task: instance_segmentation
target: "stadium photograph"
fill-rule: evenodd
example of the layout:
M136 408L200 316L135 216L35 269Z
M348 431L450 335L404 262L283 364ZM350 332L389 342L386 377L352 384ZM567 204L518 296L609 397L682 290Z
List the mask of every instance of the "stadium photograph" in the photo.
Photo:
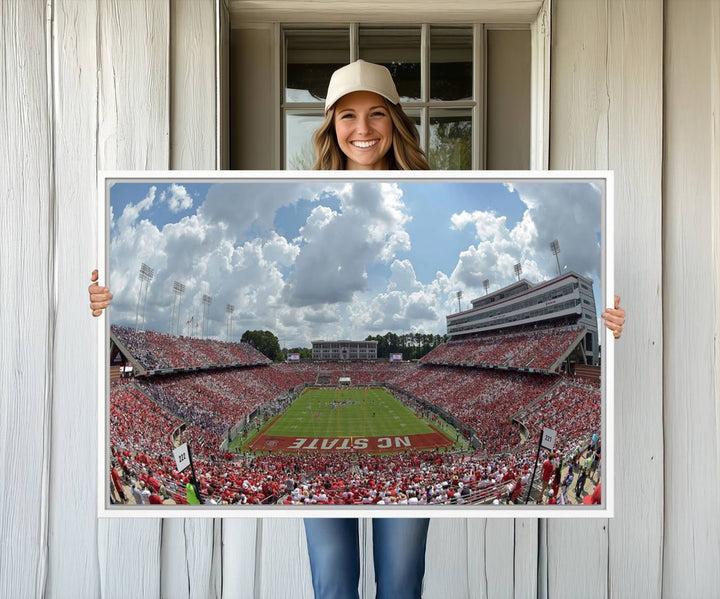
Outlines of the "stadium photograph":
M133 515L140 506L172 513L177 505L202 506L209 514L252 513L260 507L291 514L321 511L323 515L348 516L347 510L407 505L407 510L472 508L482 517L495 510L524 517L532 507L548 515L591 515L606 506L603 441L608 438L603 336L599 307L605 305L602 272L606 182L604 178L518 179L444 178L379 180L347 177L183 178L171 173L149 180L136 174L106 180L109 284L115 297L108 313L106 376L109 393L101 399L105 456L102 496L109 515Z

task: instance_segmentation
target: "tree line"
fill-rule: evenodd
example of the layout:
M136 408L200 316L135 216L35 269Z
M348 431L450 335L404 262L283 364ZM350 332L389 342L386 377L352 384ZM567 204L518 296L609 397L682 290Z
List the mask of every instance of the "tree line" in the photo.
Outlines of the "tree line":
M388 332L384 335L367 336L365 341L378 341L378 348L377 352L378 358L389 358L390 354L395 353L403 353L403 360L419 359L428 353L433 349L446 341L446 335L440 335L421 333L407 333L399 335L392 332Z

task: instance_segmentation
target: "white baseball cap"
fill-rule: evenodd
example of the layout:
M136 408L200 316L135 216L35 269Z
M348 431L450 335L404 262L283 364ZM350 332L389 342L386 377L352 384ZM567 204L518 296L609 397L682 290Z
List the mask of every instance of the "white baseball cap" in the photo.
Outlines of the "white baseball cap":
M400 99L395 84L387 67L362 60L358 60L336 70L333 74L329 83L325 105L326 112L343 96L356 91L369 91L381 95L393 104L397 104Z

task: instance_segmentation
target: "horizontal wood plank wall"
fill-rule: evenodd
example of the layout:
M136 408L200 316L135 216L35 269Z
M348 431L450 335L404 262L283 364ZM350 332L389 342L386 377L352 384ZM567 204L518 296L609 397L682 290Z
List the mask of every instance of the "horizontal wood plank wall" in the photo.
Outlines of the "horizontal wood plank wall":
M96 328L100 323L90 315L87 288L91 271L97 267L97 204L96 179L98 102L97 5L93 2L78 2L74 0L56 0L53 4L54 103L55 185L57 200L56 286L57 338L54 355L53 384L52 448L50 496L49 576L46 591L47 597L98 597L100 593L100 576L98 558L98 523L96 515L97 453L97 359Z
M54 197L51 183L52 145L46 55L46 18L44 0L2 4L0 11L0 56L3 69L0 85L1 111L0 171L4 196L0 202L0 221L3 227L0 244L0 328L3 337L0 346L0 470L0 484L4 492L0 496L0 595L7 597L36 597L42 594L45 583L48 504L49 434L49 414L51 409L52 351L54 320L52 226Z
M615 344L615 495L616 517L609 521L609 590L612 597L660 597L662 592L663 518L663 419L662 396L663 343L662 258L662 164L663 120L662 106L663 0L608 2L608 25L609 167L615 174L615 287L628 313L628 325L621 340Z
M101 66L99 73L98 165L99 169L167 169L169 165L169 78L168 67L169 29L169 2L126 2L122 0L100 0L99 5L99 51ZM99 522L98 552L100 560L102 597L123 597L130 593L137 597L160 597L161 565L161 520L155 519L118 521L106 519Z
M216 165L216 116L215 13L213 0L170 0L169 78L170 84L170 168L184 170L213 170ZM194 597L220 597L222 585L221 556L214 553L216 527L212 519L180 519L168 518L162 524L161 573L161 593L163 597L178 599ZM221 533L220 522L217 528L218 544Z
M720 145L718 74L718 50L720 42L720 12L715 2L695 1L667 1L666 5L665 98L664 262L665 412L665 539L663 561L663 594L668 597L717 597L720 587L720 484L720 390L717 386L720 360L716 352L720 299L715 293L719 276L717 250L719 232L717 228L718 194L718 152Z

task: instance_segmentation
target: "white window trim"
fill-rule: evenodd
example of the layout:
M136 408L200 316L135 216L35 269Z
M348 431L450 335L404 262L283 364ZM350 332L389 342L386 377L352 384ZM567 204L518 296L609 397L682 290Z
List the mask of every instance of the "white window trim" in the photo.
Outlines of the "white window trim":
M544 0L540 10L531 26L531 138L530 169L535 170L549 170L550 79L551 15L551 0Z

